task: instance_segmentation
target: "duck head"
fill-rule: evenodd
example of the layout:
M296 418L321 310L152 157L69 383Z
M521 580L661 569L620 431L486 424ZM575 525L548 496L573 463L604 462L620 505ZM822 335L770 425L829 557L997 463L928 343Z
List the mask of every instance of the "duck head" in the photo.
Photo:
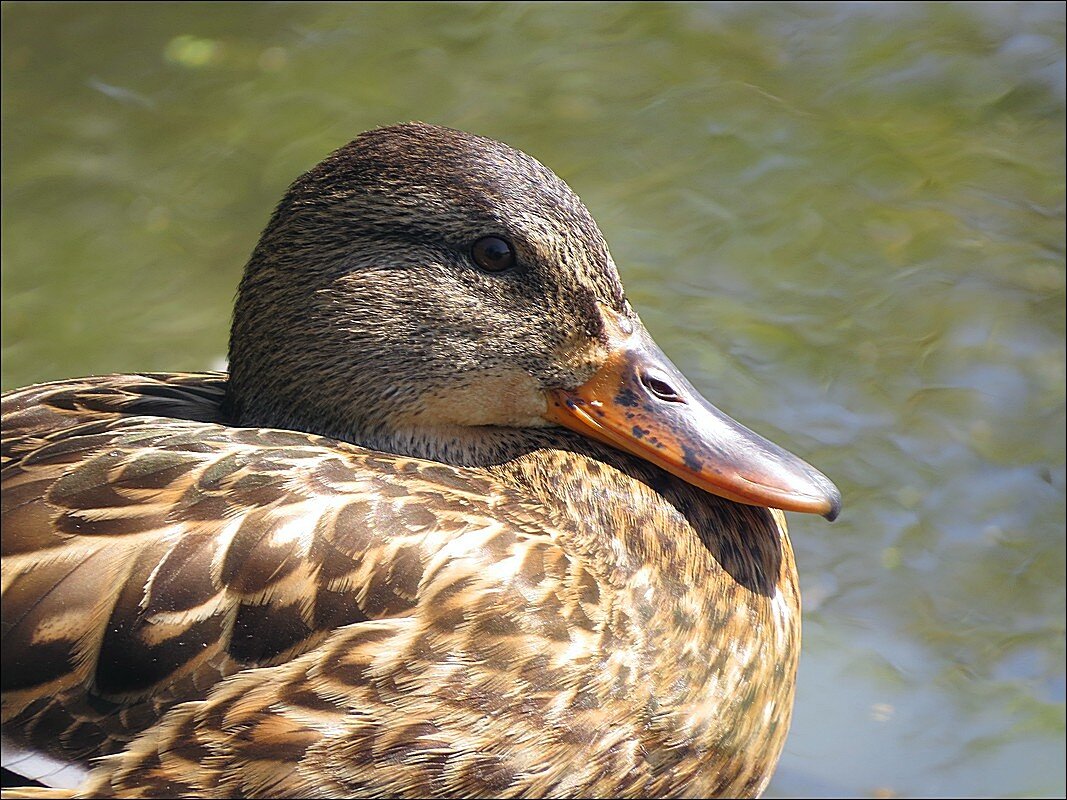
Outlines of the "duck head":
M433 456L436 444L493 431L563 426L637 455L710 492L743 503L836 516L841 500L834 485L814 468L729 418L702 397L658 348L627 301L605 240L585 206L560 178L532 158L496 141L430 125L408 124L367 132L297 179L278 206L248 264L238 292L231 336L229 405L235 424L295 428L386 450Z

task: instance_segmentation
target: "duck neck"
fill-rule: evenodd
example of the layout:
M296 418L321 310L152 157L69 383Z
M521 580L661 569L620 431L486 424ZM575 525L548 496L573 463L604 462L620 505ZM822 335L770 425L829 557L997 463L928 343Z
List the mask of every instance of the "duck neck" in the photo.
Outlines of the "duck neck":
M435 461L459 467L488 468L507 463L536 449L552 446L562 438L567 438L567 433L557 428L511 428L496 426L440 426L442 427L396 428L379 427L361 431L354 435L342 438L364 447L388 453Z
M303 393L290 402L282 400L282 392L268 393L266 402L257 402L262 398L240 392L232 377L223 410L231 424L241 427L270 427L301 431L330 438L385 453L429 460L462 467L485 467L515 458L530 449L550 443L560 428L512 428L496 426L418 425L399 424L383 414L368 413L366 409L376 407L371 403L351 402L347 408L316 406L309 398L309 393ZM358 415L350 409L361 409Z

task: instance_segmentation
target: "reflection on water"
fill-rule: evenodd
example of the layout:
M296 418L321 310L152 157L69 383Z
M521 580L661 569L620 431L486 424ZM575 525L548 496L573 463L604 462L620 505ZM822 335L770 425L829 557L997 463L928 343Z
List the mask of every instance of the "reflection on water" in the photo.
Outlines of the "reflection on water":
M318 5L3 5L3 387L88 373L208 368L223 357L230 303L244 259L287 181L362 129L418 118L498 137L541 158L573 184L601 222L635 303L657 339L712 402L826 470L844 491L846 512L837 524L795 517L792 530L805 591L806 635L794 728L770 795L1062 795L1064 791L1064 11L1061 3L791 5L418 4Z

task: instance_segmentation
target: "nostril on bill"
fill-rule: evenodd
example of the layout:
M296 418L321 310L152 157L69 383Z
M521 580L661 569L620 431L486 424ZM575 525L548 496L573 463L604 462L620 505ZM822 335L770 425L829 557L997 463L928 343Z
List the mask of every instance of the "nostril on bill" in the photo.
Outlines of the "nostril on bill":
M641 374L640 379L643 386L656 397L661 400L669 402L685 402L678 392L667 382L646 372Z

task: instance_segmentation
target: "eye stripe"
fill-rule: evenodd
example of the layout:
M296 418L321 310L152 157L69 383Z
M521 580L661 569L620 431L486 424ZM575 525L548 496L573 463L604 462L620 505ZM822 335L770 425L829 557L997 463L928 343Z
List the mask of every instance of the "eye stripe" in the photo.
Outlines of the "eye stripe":
M510 268L515 264L515 250L511 243L504 239L493 236L488 236L479 239L472 245L471 256L477 266L486 272L495 273L501 272Z

